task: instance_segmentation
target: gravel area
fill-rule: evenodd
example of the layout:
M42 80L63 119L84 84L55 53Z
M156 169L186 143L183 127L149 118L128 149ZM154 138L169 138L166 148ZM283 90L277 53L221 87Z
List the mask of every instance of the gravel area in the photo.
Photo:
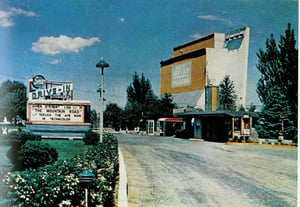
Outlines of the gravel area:
M236 207L271 206L283 206L285 207L297 205L297 149L284 148L268 146L250 145L229 145L224 143L204 142L187 140L168 137L160 137L129 135L118 135L119 141L119 146L123 153L127 170L128 182L128 195L129 207L145 206L146 207L179 207L186 206L190 207L209 206Z

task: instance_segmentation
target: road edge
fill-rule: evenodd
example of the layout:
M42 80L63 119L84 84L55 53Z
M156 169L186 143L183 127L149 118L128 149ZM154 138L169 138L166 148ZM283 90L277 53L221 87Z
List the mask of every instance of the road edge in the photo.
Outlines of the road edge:
M118 148L119 162L119 182L118 199L118 207L128 207L128 194L127 189L128 184L127 179L126 164L125 166L124 158L122 152L120 148Z

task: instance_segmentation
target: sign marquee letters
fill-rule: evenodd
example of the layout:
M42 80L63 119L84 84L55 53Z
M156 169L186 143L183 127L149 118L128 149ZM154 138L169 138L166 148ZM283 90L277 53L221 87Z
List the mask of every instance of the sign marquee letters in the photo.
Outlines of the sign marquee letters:
M183 63L172 66L172 88L184 86L190 85L191 83L191 67L192 63L190 62L187 62Z
M61 94L64 94L64 96L71 96L72 86L71 84L65 84L63 85L51 88L45 89L41 89L34 91L30 93L31 95L31 99L39 99L45 97L61 96Z
M62 122L83 123L84 121L84 106L76 105L70 105L50 104L32 104L31 106L30 121L35 122Z

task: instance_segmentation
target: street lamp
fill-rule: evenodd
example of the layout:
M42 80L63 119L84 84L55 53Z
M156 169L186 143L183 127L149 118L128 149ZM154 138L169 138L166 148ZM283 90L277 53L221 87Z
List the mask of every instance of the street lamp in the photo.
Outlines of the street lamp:
M104 94L103 96L104 90L104 68L108 68L109 66L109 64L105 62L103 58L101 58L101 59L96 65L96 67L101 68L101 83L100 88L96 91L100 93L100 134L100 144L103 140L103 120L104 102Z
M88 170L84 170L79 176L79 180L81 185L85 188L85 195L86 207L88 207L88 189L90 184L95 176L95 175Z

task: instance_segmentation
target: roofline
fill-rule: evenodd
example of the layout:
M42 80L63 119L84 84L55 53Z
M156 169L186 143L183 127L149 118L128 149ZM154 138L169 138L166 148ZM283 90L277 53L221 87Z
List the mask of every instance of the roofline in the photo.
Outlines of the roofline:
M206 48L202 48L202 49L189 53L174 57L169 59L165 61L162 61L160 62L161 66L166 66L176 62L190 58L193 58L205 55L206 53Z
M175 51L186 47L194 44L200 42L213 38L215 35L215 33L213 33L208 35L207 35L198 39L193 40L185 43L178 46L174 47L173 51Z
M198 111L184 112L176 113L173 115L180 116L178 117L183 116L221 116L238 117L243 117L245 115L249 115L251 117L259 117L259 116L258 112L249 112L231 111L221 110L219 111Z

